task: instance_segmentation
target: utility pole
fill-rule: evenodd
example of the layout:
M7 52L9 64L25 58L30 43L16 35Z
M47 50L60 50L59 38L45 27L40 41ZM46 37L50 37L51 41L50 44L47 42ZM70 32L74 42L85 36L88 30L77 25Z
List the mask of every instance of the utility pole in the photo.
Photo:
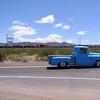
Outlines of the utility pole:
M81 38L79 38L79 45L81 45Z
M6 34L6 38L7 46L13 47L14 40L14 36L10 34Z

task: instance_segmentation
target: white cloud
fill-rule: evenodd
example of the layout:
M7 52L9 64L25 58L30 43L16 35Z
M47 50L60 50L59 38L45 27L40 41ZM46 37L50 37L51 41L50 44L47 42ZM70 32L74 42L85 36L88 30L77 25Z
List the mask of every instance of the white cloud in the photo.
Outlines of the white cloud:
M20 21L15 20L11 23L13 24L22 25L27 25L27 23L24 23Z
M82 45L93 45L95 43L91 40L87 40L89 39L85 40L78 41L81 42ZM80 43L79 42L79 44L80 44Z
M40 43L55 42L61 42L65 41L61 38L63 37L57 34L51 34L48 36L44 38L38 38L34 39L36 38L32 39L31 37L31 39L26 36L31 36L35 34L36 34L36 29L35 29L32 27L28 26L24 23L23 23L20 21L15 20L15 21L12 22L13 25L9 28L7 29L13 32L12 34L14 35L15 40L22 42L26 42L24 41L29 42L36 42ZM49 16L42 18L40 21L38 20L39 23L53 23L54 19L55 20L53 16L54 15L49 15ZM65 30L72 28L68 25L63 25L63 23L59 23L54 26L56 27L61 27L63 29L67 29ZM67 40L68 42L72 42L72 40Z
M53 26L55 27L60 27L64 24L63 23L59 23L55 25Z
M62 29L63 29L67 30L71 28L72 27L68 25L64 25L63 27L62 25Z
M86 40L86 42L89 42L89 40Z
M80 31L76 33L79 35L84 35L88 32L86 31Z
M63 25L63 23L59 23L53 26L57 28L60 27L65 30L67 30L71 28L71 26L67 25Z
M100 37L100 33L96 35L98 36L99 37Z
M11 27L7 29L10 30L15 31L13 32L14 38L20 40L18 39L22 40L23 38L21 37L28 35L32 35L36 34L36 29L34 29L31 27L24 26L16 25L15 26L11 26Z
M49 35L49 36L44 38L30 39L25 38L21 37L18 37L18 40L22 42L32 42L41 43L54 42L64 42L62 40L62 36L61 36L57 34L53 34Z
M49 15L45 17L44 17L39 20L36 21L36 23L45 23L43 24L48 23L52 23L56 20L55 19L53 15Z
M75 19L73 18L68 17L70 18L67 19L73 21Z
M75 43L77 42L73 39L67 39L66 42L69 43Z
M9 29L16 31L32 31L33 29L33 28L25 26L15 25L16 26L11 26L11 28Z
M69 39L65 41L68 43L73 43L73 39Z
M81 42L79 39L78 41L73 39L68 39L64 42L71 43L77 44L86 45L92 44L94 43L90 40L82 40L81 38Z
M95 43L91 40L85 40L84 43L85 44L93 45Z
M43 43L52 42L62 42L62 39L61 41L62 37L60 35L56 34L53 34L49 35L49 36L45 38L39 38L34 40L37 42Z

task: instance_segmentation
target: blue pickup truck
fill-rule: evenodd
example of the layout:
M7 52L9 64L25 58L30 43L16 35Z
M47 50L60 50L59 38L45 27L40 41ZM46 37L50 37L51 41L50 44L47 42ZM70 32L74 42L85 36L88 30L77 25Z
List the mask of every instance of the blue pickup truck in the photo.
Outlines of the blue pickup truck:
M49 64L54 65L56 65L60 68L62 68L70 66L91 66L100 67L100 53L94 53L90 52L90 51L88 46L76 46L73 48L72 55L50 55L48 56L48 60Z

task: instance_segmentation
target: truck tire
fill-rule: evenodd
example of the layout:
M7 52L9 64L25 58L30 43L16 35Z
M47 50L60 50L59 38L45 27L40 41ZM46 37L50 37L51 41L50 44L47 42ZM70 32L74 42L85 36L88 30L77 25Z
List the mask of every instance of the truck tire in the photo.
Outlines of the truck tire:
M96 67L100 67L100 60L96 61L95 65Z
M59 62L58 64L58 68L67 68L68 63L64 61L63 62Z

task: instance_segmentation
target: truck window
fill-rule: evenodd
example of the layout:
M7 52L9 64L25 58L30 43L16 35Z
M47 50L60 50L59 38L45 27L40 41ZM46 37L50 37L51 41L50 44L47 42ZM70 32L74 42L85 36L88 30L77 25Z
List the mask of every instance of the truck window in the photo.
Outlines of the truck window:
M77 49L75 47L73 50L73 54L77 53Z
M76 48L75 49L74 47L73 52L76 52Z
M88 49L86 48L80 48L80 53L85 54L89 53L88 52Z

